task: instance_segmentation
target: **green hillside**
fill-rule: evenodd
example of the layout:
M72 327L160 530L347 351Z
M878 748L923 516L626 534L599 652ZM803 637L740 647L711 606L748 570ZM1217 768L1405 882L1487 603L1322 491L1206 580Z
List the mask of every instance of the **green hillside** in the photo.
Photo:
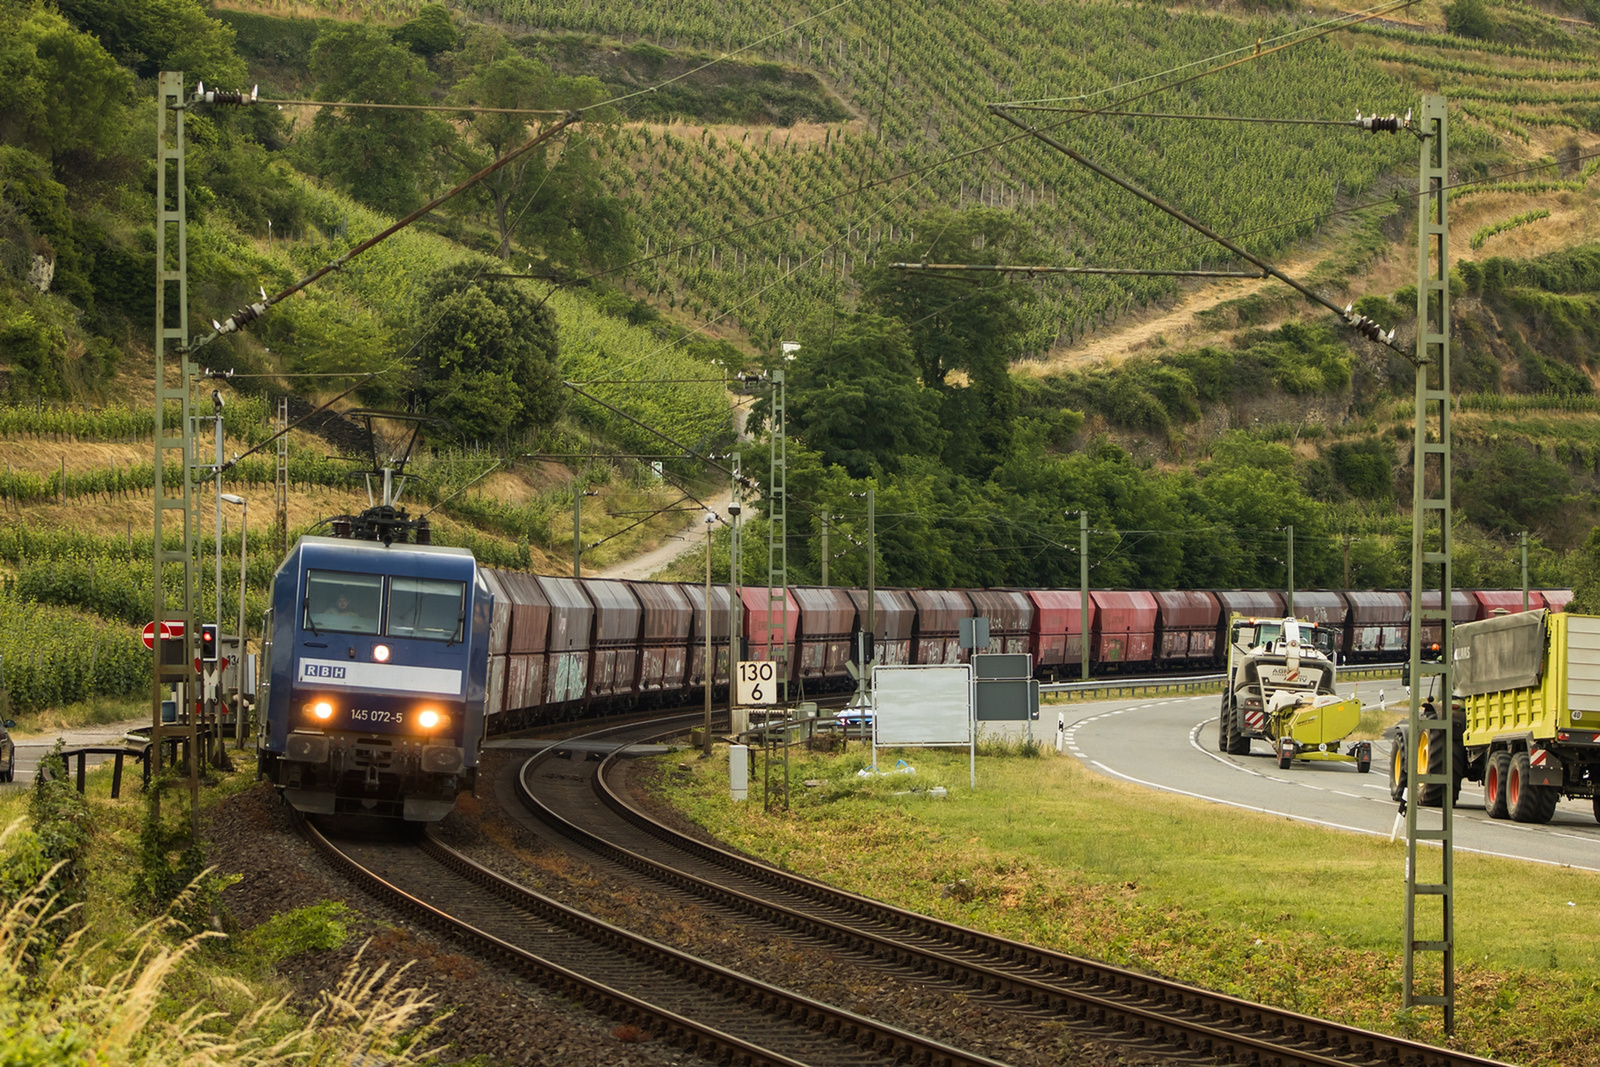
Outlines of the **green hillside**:
M764 482L766 388L729 397L725 375L780 365L779 338L802 343L788 370L792 579L817 581L825 521L833 581L865 580L863 489L879 490L879 581L931 585L1076 584L1076 509L1090 512L1095 584L1157 587L1280 585L1286 526L1296 528L1297 585L1407 585L1411 366L1275 283L1137 277L907 276L895 260L1164 268L1236 268L1223 251L989 115L996 100L1106 107L1183 78L1126 109L1191 116L1181 120L1032 113L1081 151L1408 338L1414 327L1414 139L1330 126L1202 122L1197 116L1347 120L1358 111L1402 114L1430 91L1451 99L1459 584L1515 585L1517 534L1531 532L1534 582L1560 586L1587 580L1600 462L1593 422L1600 251L1595 185L1600 75L1591 12L1472 1L1418 5L1326 34L1335 11L1261 1L1194 10L1093 3L976 4L578 3L239 0L220 10L193 0L66 0L54 8L19 2L1 12L11 79L0 120L0 428L17 446L4 484L16 528L73 526L74 502L136 500L148 485L153 79L161 68L288 103L189 110L191 322L206 323L299 279L523 141L533 118L455 112L347 110L292 102L332 100L587 111L574 129L204 352L205 365L232 368L238 440L262 441L277 395L429 412L415 501L439 509L444 534L503 564L565 570L573 474L617 496L593 514L601 561L667 535L675 513L623 534L634 513L683 504L638 461L596 459L571 472L552 454L665 453L667 479L703 499L717 484L695 457L732 446L737 405L751 408L746 467ZM82 559L88 584L20 549L6 556L17 592L122 622L138 612L136 572L103 590L123 521L105 514L41 556ZM305 527L356 495L330 440L297 432L290 459ZM236 486L263 485L266 458L239 466ZM61 455L34 459L25 444L43 433Z

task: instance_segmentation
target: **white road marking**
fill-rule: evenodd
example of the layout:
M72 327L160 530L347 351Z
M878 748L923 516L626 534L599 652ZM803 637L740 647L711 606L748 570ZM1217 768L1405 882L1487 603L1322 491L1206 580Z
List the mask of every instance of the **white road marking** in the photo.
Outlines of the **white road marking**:
M1098 761L1090 761L1108 775L1163 792L1185 796L1239 809L1285 818L1295 821L1377 837L1387 838L1389 834L1385 831L1368 829L1296 815L1292 813L1231 801L1226 799L1180 789L1136 778L1109 767ZM1455 843L1452 851L1531 862L1543 865L1599 873L1600 868L1463 846ZM1437 848L1438 842L1421 842Z

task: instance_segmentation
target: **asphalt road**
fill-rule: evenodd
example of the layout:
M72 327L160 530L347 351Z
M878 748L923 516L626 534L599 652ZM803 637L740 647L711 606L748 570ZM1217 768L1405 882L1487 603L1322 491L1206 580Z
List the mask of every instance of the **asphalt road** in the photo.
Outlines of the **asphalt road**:
M1065 751L1095 773L1215 803L1345 831L1388 837L1394 829L1398 807L1388 794L1389 745L1374 741L1371 773L1362 775L1353 764L1296 762L1289 770L1280 770L1266 743L1256 740L1249 756L1228 756L1217 749L1218 694L1052 706L1040 709L1045 743L1053 743L1053 719L1063 716ZM1487 818L1480 785L1466 781L1454 812L1455 850L1600 871L1600 829L1589 801L1562 800L1550 824L1532 825ZM1376 703L1379 682L1339 688L1358 692L1366 703ZM1438 826L1436 809L1425 809L1424 826ZM1392 702L1403 695L1392 681L1385 696Z
M139 720L63 730L42 735L23 736L13 732L12 736L16 747L16 758L14 780L10 785L0 785L0 791L26 789L32 786L39 761L52 749L58 737L63 740L65 747L120 744L126 732L138 726L149 726L151 720L147 717ZM140 772L138 763L129 762L124 765L125 781L135 780ZM91 756L87 758L88 766L92 767L112 758L108 756ZM75 771L75 760L69 772Z

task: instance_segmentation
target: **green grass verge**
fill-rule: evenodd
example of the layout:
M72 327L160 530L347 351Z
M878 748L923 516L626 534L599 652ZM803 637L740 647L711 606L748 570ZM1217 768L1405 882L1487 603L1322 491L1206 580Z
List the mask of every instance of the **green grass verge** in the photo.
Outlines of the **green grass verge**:
M860 778L868 753L855 747L844 755L791 754L792 810L767 814L758 798L742 805L728 800L725 758L663 771L663 794L721 839L789 869L905 907L1028 941L1382 1031L1445 1043L1437 1010L1400 1008L1404 846L1379 838L1323 829L1150 791L1089 773L1073 760L1015 754L979 756L976 793L968 788L967 754L941 751L880 753L879 766L891 769L902 756L917 773ZM1521 1064L1600 1065L1600 932L1584 919L1600 900L1600 878L1589 872L1463 854L1456 855L1457 1035L1449 1045ZM944 799L929 797L935 784L949 790Z

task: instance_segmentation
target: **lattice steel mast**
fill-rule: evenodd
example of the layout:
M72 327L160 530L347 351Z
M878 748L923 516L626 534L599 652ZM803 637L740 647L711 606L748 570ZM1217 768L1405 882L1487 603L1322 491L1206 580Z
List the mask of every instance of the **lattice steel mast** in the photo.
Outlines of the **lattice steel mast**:
M1410 650L1409 751L1405 752L1407 853L1405 879L1403 1004L1443 1006L1446 1032L1454 1031L1453 824L1454 778L1452 729L1452 540L1448 216L1448 131L1446 102L1441 95L1423 98L1418 135L1421 139L1418 206L1417 297L1412 564ZM1440 993L1418 993L1416 954L1439 953L1442 971ZM1418 900L1439 900L1439 924L1435 937L1418 938ZM1438 878L1426 881L1419 872L1419 842L1437 841L1441 849ZM1431 786L1440 796L1438 827L1419 827L1422 793ZM1439 625L1440 647L1437 663L1422 660L1422 626L1431 620ZM1436 607L1424 607L1426 595L1437 596ZM1430 421L1438 430L1430 436Z

